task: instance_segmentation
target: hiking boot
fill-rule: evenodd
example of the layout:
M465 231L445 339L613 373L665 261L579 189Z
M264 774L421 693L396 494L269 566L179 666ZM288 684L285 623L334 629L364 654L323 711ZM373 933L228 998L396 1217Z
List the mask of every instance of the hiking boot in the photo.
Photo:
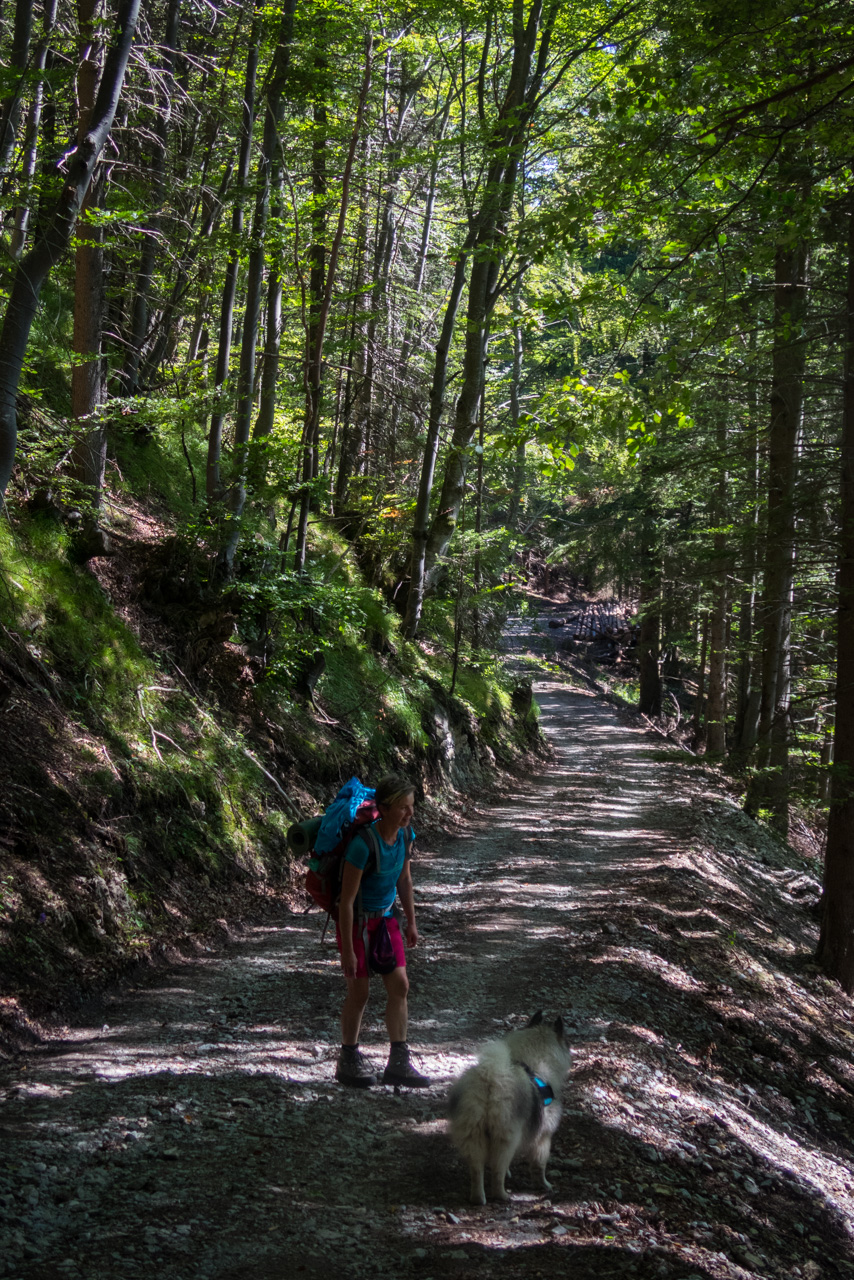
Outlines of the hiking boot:
M377 1083L377 1076L370 1062L361 1052L357 1046L342 1046L340 1050L336 1070L336 1080L345 1085L362 1088L367 1088Z
M431 1083L430 1079L416 1069L412 1063L408 1043L404 1041L392 1043L388 1061L383 1074L382 1083L391 1085L418 1088L429 1087Z

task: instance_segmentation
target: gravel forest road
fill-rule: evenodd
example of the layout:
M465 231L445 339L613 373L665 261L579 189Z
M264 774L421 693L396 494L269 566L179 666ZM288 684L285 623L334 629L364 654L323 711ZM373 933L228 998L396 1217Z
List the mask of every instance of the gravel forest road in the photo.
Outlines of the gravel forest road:
M120 1280L153 1275L170 1280L269 1280L295 1277L485 1277L494 1266L500 1276L748 1278L854 1276L851 1031L846 1002L810 967L815 882L798 859L742 816L709 769L654 740L605 701L552 678L534 686L554 756L533 775L507 780L502 799L470 807L461 836L419 852L415 876L422 942L411 956L410 1042L435 1084L425 1092L349 1091L333 1082L342 983L333 946L320 946L321 914L289 914L247 930L235 943L151 976L144 986L111 998L99 1027L77 1027L65 1040L27 1054L0 1074L0 1276L23 1280ZM564 1121L554 1146L549 1199L531 1191L524 1165L512 1170L510 1205L467 1206L467 1176L449 1143L442 1111L447 1086L484 1040L522 1023L539 1008L567 1019L574 1053ZM384 1036L378 983L362 1037L367 1053L382 1063Z

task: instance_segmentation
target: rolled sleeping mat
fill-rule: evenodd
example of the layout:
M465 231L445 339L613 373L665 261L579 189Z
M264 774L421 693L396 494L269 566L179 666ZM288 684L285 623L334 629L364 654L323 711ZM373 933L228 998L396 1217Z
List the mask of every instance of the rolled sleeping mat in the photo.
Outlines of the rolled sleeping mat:
M313 847L319 831L322 820L322 815L304 820L291 826L287 832L287 839L290 849L298 857L305 856Z

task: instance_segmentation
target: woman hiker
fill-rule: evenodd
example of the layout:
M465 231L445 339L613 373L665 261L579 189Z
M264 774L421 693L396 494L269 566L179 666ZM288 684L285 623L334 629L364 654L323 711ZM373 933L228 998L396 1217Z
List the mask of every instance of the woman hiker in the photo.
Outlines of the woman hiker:
M351 840L345 855L338 911L337 942L348 989L341 1016L342 1042L335 1078L343 1084L364 1088L377 1083L377 1074L359 1048L360 1023L369 998L370 972L365 951L366 940L369 952L385 943L390 971L381 974L387 993L385 1021L391 1045L388 1061L382 1076L382 1083L412 1087L428 1087L431 1081L413 1066L407 1041L408 989L405 949L398 922L391 909L398 894L406 920L405 945L414 948L418 940L414 904L410 857L414 834L410 825L414 810L414 788L410 781L393 773L379 780L374 799L381 816L371 826L378 840L360 834ZM388 932L388 940L374 936L384 927Z

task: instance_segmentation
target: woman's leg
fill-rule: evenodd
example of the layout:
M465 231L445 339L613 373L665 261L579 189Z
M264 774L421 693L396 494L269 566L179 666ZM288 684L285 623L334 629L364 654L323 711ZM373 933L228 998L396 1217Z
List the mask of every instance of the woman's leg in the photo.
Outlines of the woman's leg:
M406 1041L408 1017L408 996L409 984L405 968L397 967L389 974L383 976L388 996L385 1019L391 1044L388 1062L383 1075L383 1083L413 1087L428 1087L431 1081L415 1068L410 1059L410 1050Z
M359 977L347 980L347 993L341 1015L342 1041L336 1072L336 1080L345 1085L365 1088L377 1083L377 1077L368 1059L363 1056L358 1046L362 1017L368 999L370 983L369 977Z
M387 1002L385 1014L385 1020L390 1042L406 1041L407 1036L408 1012L408 996L409 984L405 968L397 967L390 973L382 976L387 992Z
M347 978L347 993L342 1010L341 1020L342 1040L342 1045L354 1045L358 1043L363 1013L368 1002L370 986L370 977L360 977L355 979Z

